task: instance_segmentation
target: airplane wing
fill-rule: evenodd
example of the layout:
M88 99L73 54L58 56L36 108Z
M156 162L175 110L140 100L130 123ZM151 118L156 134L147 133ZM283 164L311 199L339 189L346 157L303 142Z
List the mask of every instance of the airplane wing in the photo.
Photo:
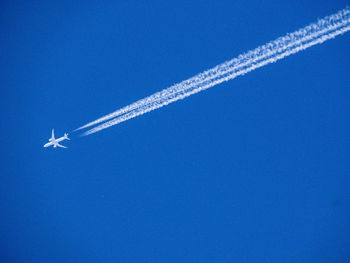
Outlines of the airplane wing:
M51 140L55 140L54 133L54 129L52 129L52 135Z
M59 147L64 148L68 148L65 146L59 144L59 143L55 144Z

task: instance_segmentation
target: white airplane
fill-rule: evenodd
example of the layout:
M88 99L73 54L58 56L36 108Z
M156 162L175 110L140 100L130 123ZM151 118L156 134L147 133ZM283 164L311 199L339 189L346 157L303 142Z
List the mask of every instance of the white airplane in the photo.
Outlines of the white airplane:
M55 148L58 146L59 147L66 148L68 147L59 144L59 142L60 142L67 139L67 140L71 140L68 138L68 134L66 132L62 137L55 139L54 133L54 129L52 129L52 137L48 140L50 141L43 146L43 147L47 147L52 146Z

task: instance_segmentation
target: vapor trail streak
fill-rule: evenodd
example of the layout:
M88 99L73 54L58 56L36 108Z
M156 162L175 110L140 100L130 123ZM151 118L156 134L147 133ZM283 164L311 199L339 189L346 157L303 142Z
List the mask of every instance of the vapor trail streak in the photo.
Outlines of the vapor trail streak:
M306 27L270 42L246 53L186 80L138 101L83 126L76 130L80 130L105 121L107 121L83 133L83 135L89 135L148 112L164 106L221 83L232 79L268 64L275 62L283 58L335 37L350 30L350 9L346 8L333 15L326 17Z

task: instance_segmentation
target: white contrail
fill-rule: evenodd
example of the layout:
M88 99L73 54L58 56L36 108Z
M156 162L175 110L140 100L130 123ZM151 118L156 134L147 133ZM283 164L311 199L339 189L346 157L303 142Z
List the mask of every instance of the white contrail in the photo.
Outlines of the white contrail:
M138 101L76 129L77 130L83 129L102 122L108 121L85 132L83 135L88 135L107 128L111 126L164 106L168 104L184 98L241 75L243 75L255 69L271 63L320 43L344 33L350 30L350 9L346 8L333 15L326 17L306 27L292 33L286 35L246 53L186 80Z

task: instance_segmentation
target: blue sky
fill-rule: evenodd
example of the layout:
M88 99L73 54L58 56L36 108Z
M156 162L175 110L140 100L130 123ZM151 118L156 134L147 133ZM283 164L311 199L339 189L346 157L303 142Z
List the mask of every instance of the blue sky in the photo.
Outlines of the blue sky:
M57 137L95 119L256 47L344 8L348 1L255 1L117 1L83 1L76 3L57 1L27 1L1 4L0 105L2 116L1 142L0 241L0 262L348 262L350 247L350 121L349 33L163 108L86 137L72 136L72 140L64 143L69 149L42 149L54 127Z

